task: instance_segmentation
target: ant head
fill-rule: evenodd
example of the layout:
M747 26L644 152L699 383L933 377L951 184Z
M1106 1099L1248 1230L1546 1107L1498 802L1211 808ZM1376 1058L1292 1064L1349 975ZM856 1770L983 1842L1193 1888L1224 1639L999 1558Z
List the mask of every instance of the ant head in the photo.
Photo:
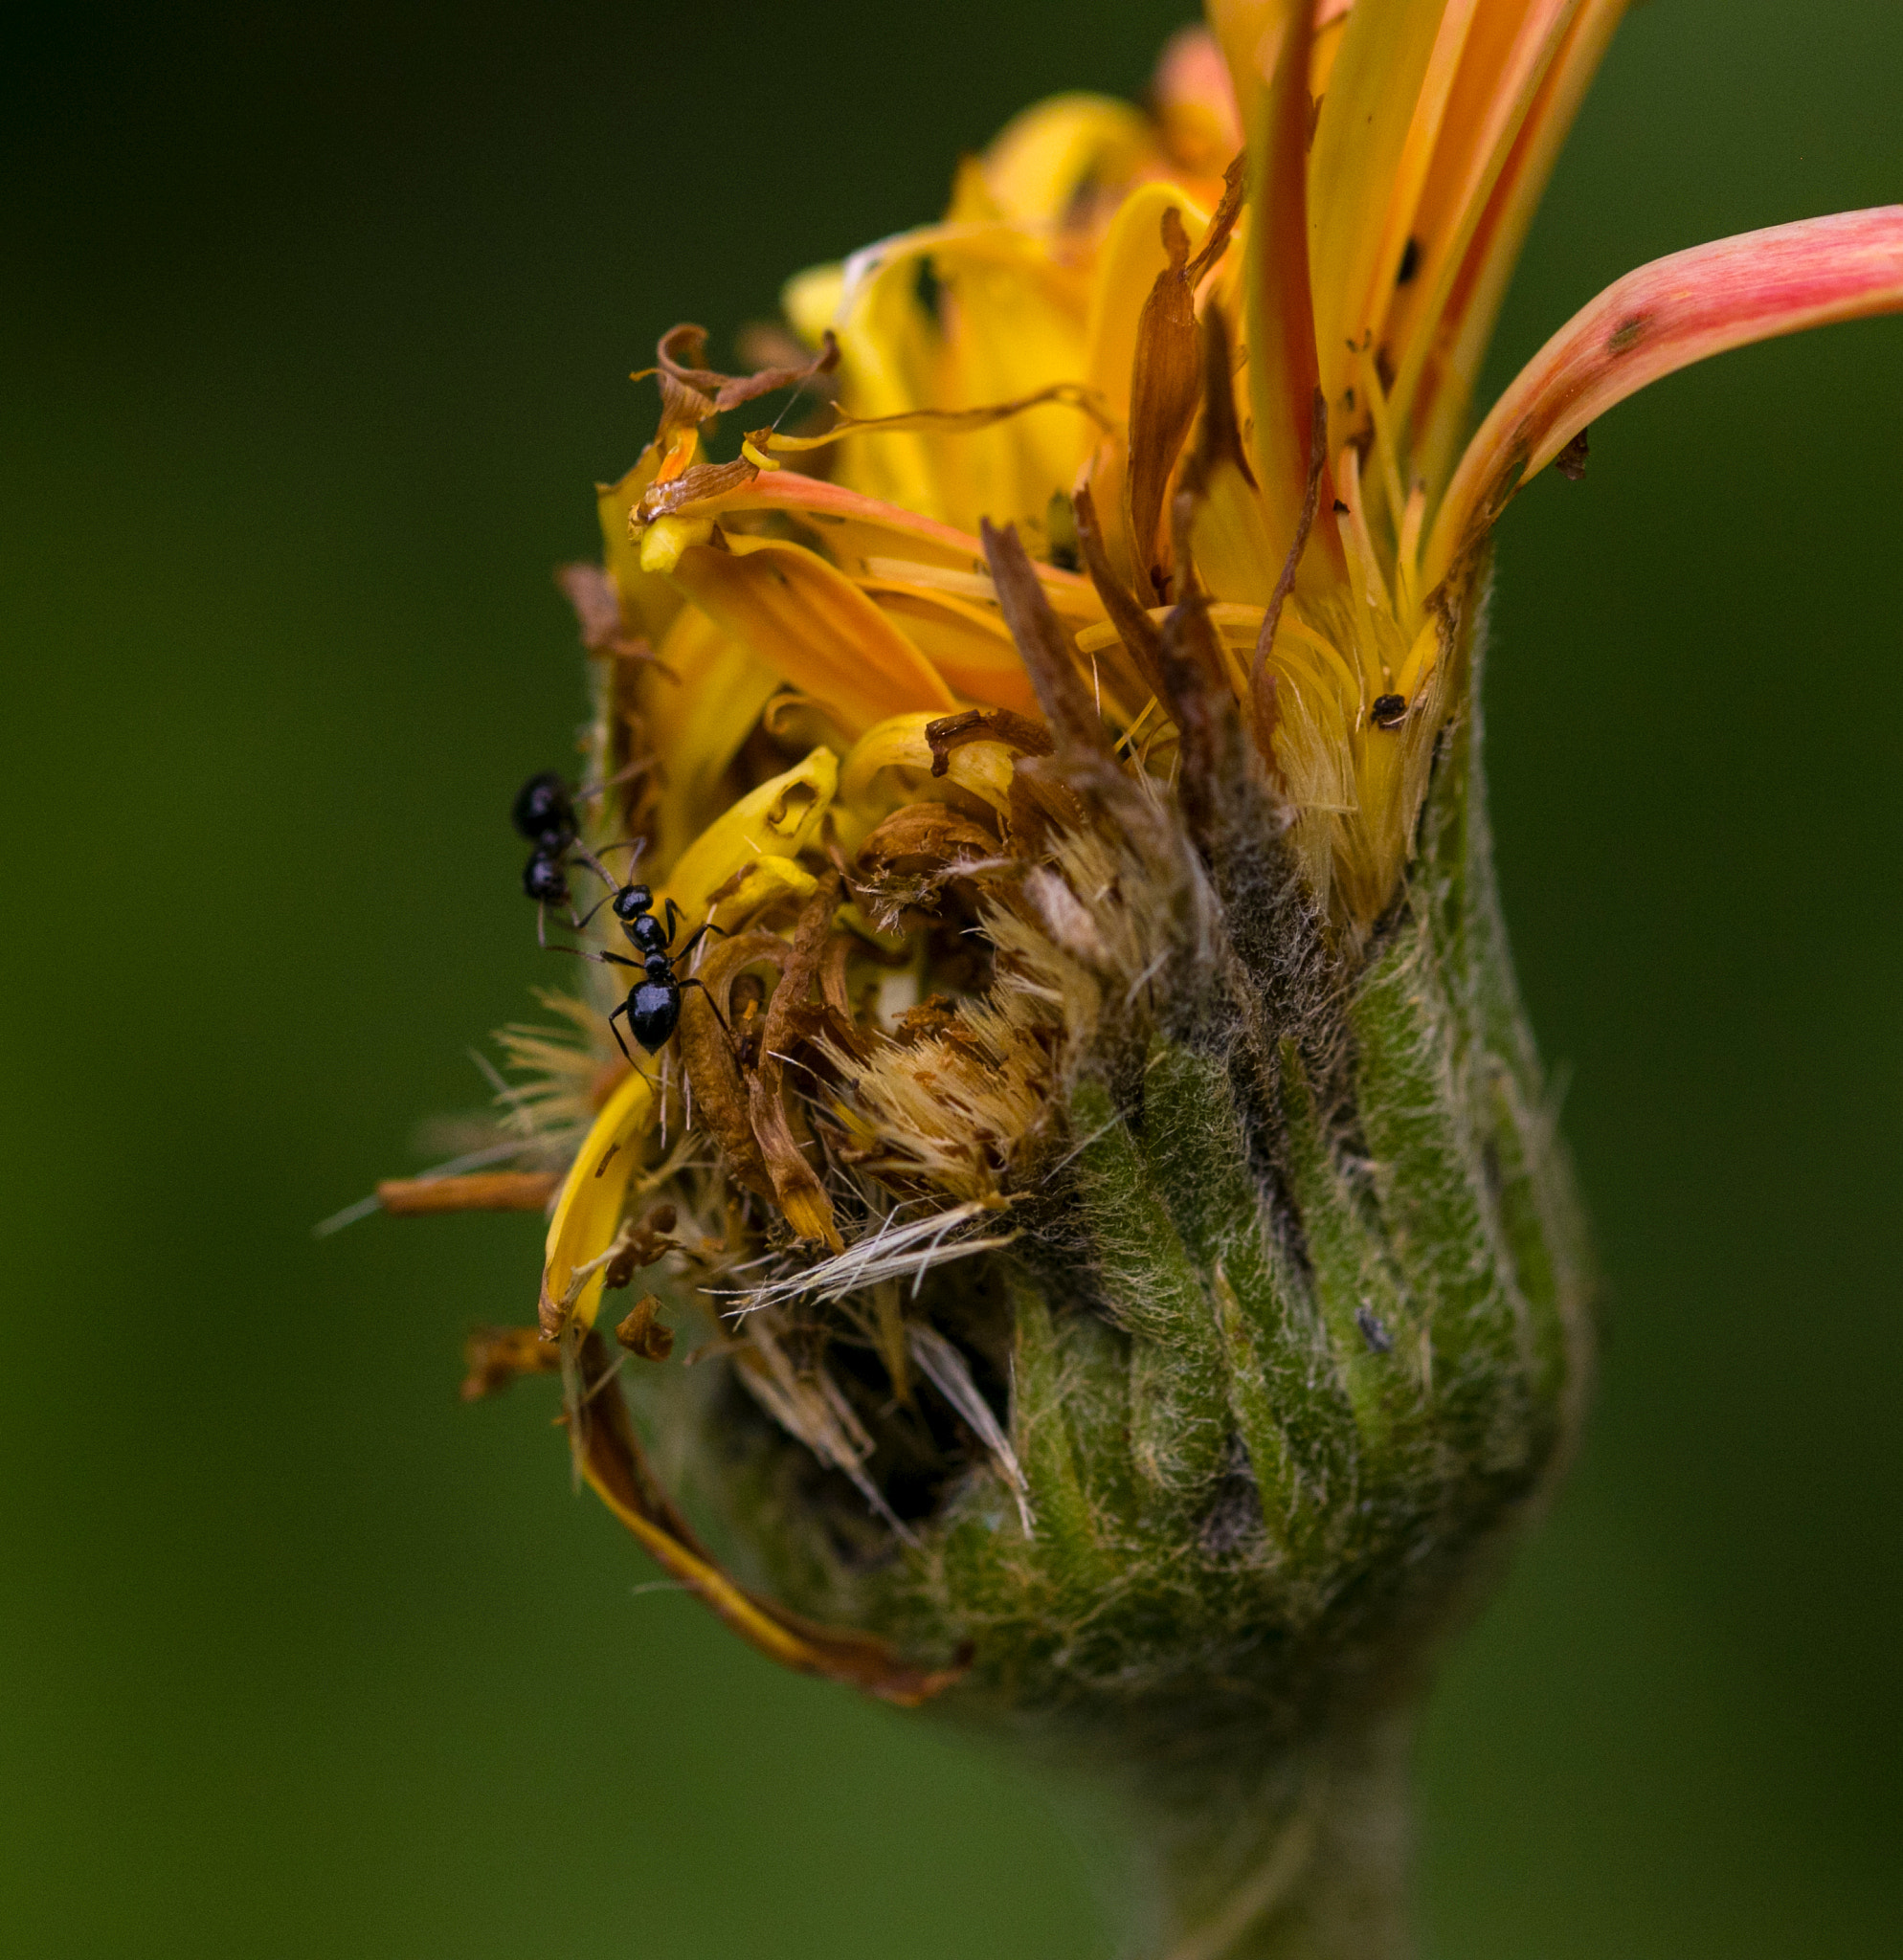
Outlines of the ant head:
M567 905L570 898L567 876L558 858L539 847L529 858L524 869L523 884L526 895L539 903Z
M649 911L654 903L650 888L642 884L631 884L618 891L614 899L612 908L616 919L625 924Z

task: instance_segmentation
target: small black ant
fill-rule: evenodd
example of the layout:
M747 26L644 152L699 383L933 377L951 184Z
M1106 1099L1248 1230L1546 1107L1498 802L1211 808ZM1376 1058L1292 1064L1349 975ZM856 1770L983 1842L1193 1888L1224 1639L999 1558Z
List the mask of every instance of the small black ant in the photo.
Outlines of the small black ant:
M518 793L510 814L515 829L535 846L523 871L523 891L544 910L538 922L538 936L542 938L547 905L557 904L570 912L571 924L574 923L566 861L578 840L578 831L570 791L560 776L549 770L531 777Z
M574 808L577 793L572 795L562 776L550 770L532 775L520 791L512 806L511 820L518 833L534 845L522 876L524 893L538 904L538 943L547 949L546 924L548 907L554 905L567 912L570 925L578 929L583 922L576 917L569 883L569 859L577 858L590 866L613 893L616 884L595 857L581 844Z
M626 1060L634 1061L615 1023L624 1015L638 1043L650 1055L660 1052L677 1029L685 989L700 988L725 1031L727 1026L710 991L697 978L679 979L674 967L688 956L707 931L725 934L725 929L708 922L697 928L678 951L669 952L681 910L672 897L665 902L665 922L653 916L654 896L646 884L631 883L615 891L607 902L639 958L634 959L610 951L593 951L575 947L557 948L593 962L638 969L644 976L632 986L624 1002L609 1014L609 1025ZM578 925L585 925L600 908L599 902Z

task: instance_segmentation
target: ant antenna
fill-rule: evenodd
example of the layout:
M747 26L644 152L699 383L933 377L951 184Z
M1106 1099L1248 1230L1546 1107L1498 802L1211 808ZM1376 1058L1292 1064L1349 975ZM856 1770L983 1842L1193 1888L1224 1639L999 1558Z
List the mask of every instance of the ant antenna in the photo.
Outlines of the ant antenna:
M610 903L613 899L618 896L621 887L612 887L607 895L579 919L572 921L573 929L578 932L584 930L602 907Z

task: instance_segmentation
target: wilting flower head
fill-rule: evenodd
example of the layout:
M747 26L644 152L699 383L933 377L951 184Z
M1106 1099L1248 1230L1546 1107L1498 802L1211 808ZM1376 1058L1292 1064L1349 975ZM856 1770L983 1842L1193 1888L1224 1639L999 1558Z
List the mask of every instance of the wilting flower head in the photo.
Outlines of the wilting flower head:
M1533 208L1621 10L1619 0L1259 0L1222 5L1166 50L1148 109L1078 95L1031 108L958 171L944 218L794 278L759 370L714 372L698 327L662 339L658 436L602 502L606 571L570 571L598 684L580 808L596 857L635 844L681 994L678 1034L626 1064L606 1014L642 976L612 909L592 926L601 993L565 1007L580 1042L516 1031L517 1117L561 1163L536 1332L492 1343L484 1379L560 1365L584 1471L651 1550L768 1652L891 1696L1023 1711L1177 1762L1392 1700L1459 1582L1539 1489L1578 1426L1590 1347L1587 1275L1568 1178L1503 947L1479 789L1473 681L1490 528L1515 489L1550 464L1580 474L1588 422L1658 375L1743 341L1903 304L1903 210L1816 220L1681 254L1623 279L1559 332L1471 434L1474 380ZM592 1332L609 1294L651 1267L660 1287L621 1321L625 1367L669 1466L728 1534L753 1591L718 1565L653 1474Z

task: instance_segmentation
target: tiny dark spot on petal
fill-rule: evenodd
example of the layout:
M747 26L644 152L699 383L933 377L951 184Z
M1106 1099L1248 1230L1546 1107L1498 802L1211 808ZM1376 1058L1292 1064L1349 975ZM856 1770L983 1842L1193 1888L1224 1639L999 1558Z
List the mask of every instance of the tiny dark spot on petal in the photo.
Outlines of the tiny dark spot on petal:
M1386 730L1398 728L1405 720L1408 706L1405 697L1398 693L1387 693L1377 698L1370 707L1370 719L1375 726Z
M1555 458L1555 467L1571 481L1578 481L1585 477L1589 453L1588 431L1582 428Z
M1606 343L1606 353L1616 357L1626 353L1646 336L1651 323L1649 316L1642 314L1632 316L1619 325L1609 336Z
M1350 514L1348 505L1343 501L1335 499L1332 505L1333 513L1338 516L1346 516Z
M1418 237L1410 236L1406 242L1397 276L1397 287L1404 287L1412 281L1419 270L1421 256L1421 245Z

